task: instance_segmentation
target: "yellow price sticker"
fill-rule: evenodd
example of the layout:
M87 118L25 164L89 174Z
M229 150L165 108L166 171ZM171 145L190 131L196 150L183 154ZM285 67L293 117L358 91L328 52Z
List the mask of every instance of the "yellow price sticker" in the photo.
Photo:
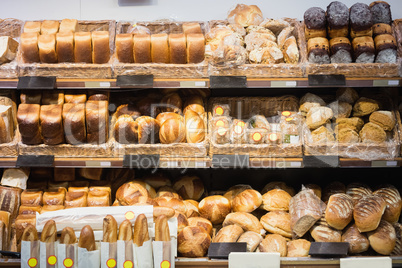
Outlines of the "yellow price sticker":
M125 213L125 217L127 220L131 220L134 219L135 215L134 212L130 211L129 211Z
M286 117L291 115L291 112L289 111L284 111L283 110L282 115Z
M161 262L161 268L170 268L171 266L170 262L166 260L165 260Z
M74 261L70 258L68 258L63 261L63 265L67 268L71 268L74 264Z
M224 111L222 107L218 106L217 108L216 106L215 113L218 115L223 115Z
M32 267L36 267L38 263L37 259L35 258L30 258L27 263L28 263L28 266L34 268Z
M112 268L116 267L116 260L114 259L108 259L106 263L106 264L108 268Z
M129 260L128 260L124 262L123 265L124 268L133 268L134 266L133 262Z
M51 265L55 265L57 262L57 260L56 256L52 255L53 256L49 256L48 259L48 264Z
M262 135L258 132L257 132L255 133L254 133L252 137L254 141L258 142L259 141L262 139Z

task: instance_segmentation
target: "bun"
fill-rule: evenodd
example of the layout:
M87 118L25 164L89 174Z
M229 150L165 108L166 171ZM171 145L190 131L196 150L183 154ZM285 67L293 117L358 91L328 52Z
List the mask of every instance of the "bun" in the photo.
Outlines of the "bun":
M286 240L283 236L276 234L268 234L264 239L259 246L259 251L262 252L276 252L280 253L280 257L286 257L287 255L287 244Z
M380 223L381 219L386 207L386 203L383 198L377 195L369 195L359 200L359 202L355 205L353 214L354 216L355 223L357 227L360 232L367 232L372 231L376 229Z
M353 199L349 195L343 194L333 194L329 199L325 213L325 219L328 224L332 227L338 230L342 230L352 221L353 217Z
M229 225L222 228L221 228L212 241L212 242L217 243L227 242L228 243L233 242L237 242L237 241L241 234L243 234L244 231L243 230L240 226L236 225Z
M148 224L146 216L143 214L139 214L141 215L138 215L136 220L134 224L133 243L139 247L141 247L145 241L151 240L150 239L148 231Z
M197 217L200 216L198 208L198 204L200 204L196 201L192 200L188 199L190 200L185 200L183 201L186 207L186 214L187 218L193 217Z
M113 243L117 242L117 223L114 217L110 215L107 215L103 220L103 242Z
M137 183L132 182L128 182L119 187L116 193L116 197L120 203L120 204L124 206L128 206L134 204L138 201L138 198L142 196L149 197L149 193L148 192L144 187Z
M264 229L258 218L253 215L249 213L241 212L235 212L227 215L222 225L222 226L233 225L237 225L243 228L244 231L253 231L258 233L263 234L265 233Z
M287 257L308 257L311 244L312 243L304 239L297 239L292 241L287 242L287 249L288 247Z
M86 225L81 229L80 236L78 243L78 247L84 248L88 251L92 251L96 250L96 246L95 242L94 233L91 227L92 226Z
M186 199L190 199L199 200L203 194L204 192L204 185L202 181L199 177L195 176L184 176L178 180L173 186L173 188L182 198Z
M216 195L214 196L209 196L200 201L199 206L199 210L201 217L203 217L209 220L214 224L219 224L223 222L226 216L230 213L231 209L231 206L229 200L223 196Z
M168 219L172 218L175 214L175 210L173 208L167 207L158 206L154 206L153 209L153 216L155 219L159 216L161 215L165 215Z
M66 227L62 230L60 240L60 244L75 244L77 241L77 239L74 231L73 228L69 227Z
M163 197L158 197L154 199L158 204L159 206L164 207L169 207L174 209L175 210L185 214L186 212L186 207L182 200L173 197L165 196L161 196Z
M351 225L345 229L341 239L342 239L342 242L348 242L349 244L349 251L348 249L349 254L358 254L364 252L368 250L370 244L366 234L364 233L360 233L360 232L355 224Z
M242 192L235 196L232 202L232 208L234 212L251 212L257 209L262 203L262 198L261 194L257 191L255 190L249 189Z
M184 257L188 257L192 258L205 256L207 252L211 242L211 238L207 232L203 228L195 226L187 226L178 234L177 238L178 248L178 252Z
M29 242L37 241L38 239L38 234L36 228L32 224L28 224L24 230L23 235L22 233L21 240L24 241L31 241Z
M130 221L129 220L125 220L120 224L119 229L118 240L128 241L133 239L132 226Z
M200 217L190 217L192 218L188 218L188 226L197 226L203 228L210 236L212 233L213 227L212 223L208 220L204 218Z
M381 221L377 229L368 233L368 238L370 242L370 246L378 253L384 255L390 255L394 249L396 244L396 233L394 227L389 223L387 221L381 220Z
M57 231L56 224L54 220L51 220L47 221L43 228L41 235L41 242L47 242L45 243L55 242L57 237Z
M247 27L253 25L258 25L262 23L264 19L263 15L261 11L258 7L259 6L253 5L237 4L231 11L230 9L227 19L230 24L238 24L244 27Z
M155 221L155 241L170 241L170 233L167 221L167 217L163 215L160 215Z
M290 217L289 213L282 211L271 211L273 212L268 212L268 213L261 217L260 221L265 230L271 233L278 234L288 238L292 238L292 233L290 225Z
M274 210L288 211L289 209L289 203L291 199L291 197L286 191L278 189L273 189L266 193L262 196L262 208L268 211L276 211Z
M238 243L242 242L246 242L247 244L247 252L254 252L263 239L261 235L258 233L251 231L247 231L241 235L237 241Z

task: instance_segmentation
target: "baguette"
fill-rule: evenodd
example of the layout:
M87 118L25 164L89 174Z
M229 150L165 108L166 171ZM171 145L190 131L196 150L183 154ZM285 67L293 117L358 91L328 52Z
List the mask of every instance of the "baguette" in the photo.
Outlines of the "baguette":
M38 239L38 234L36 228L32 224L28 224L23 233L21 239L23 241L31 241L29 242L37 241Z
M160 215L155 221L155 241L170 241L170 235L167 219L168 218L164 215Z
M117 223L114 217L110 215L107 215L103 220L103 242L113 243L117 242Z
M83 227L81 231L79 240L78 245L78 247L84 248L88 250L88 251L92 251L96 250L96 246L95 242L94 233L91 227L92 226L87 225Z
M42 231L40 241L43 242L49 243L51 242L55 242L56 240L57 231L56 224L54 220L51 220L47 221Z
M62 230L60 240L60 244L73 244L77 242L77 239L74 231L73 228L69 227L66 227Z
M167 207L158 206L154 206L153 211L153 216L155 219L161 215L165 215L168 219L173 217L175 214L175 210L173 208Z
M132 231L132 226L130 221L129 220L125 220L120 224L119 231L118 240L128 241L132 239L133 236Z
M146 216L144 214L140 214L137 218L134 225L133 242L133 243L139 247L141 247L142 246L144 242L148 241L150 239L148 231L148 224Z

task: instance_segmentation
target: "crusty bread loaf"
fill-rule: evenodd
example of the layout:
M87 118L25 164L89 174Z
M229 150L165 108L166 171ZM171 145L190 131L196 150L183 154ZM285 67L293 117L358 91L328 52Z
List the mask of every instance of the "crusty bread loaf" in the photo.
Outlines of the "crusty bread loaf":
M57 229L56 224L54 220L48 220L44 226L42 231L40 241L43 242L49 243L52 242L56 242L57 236Z
M249 185L243 184L239 184L231 187L224 193L224 197L225 197L232 203L236 195L248 189L252 189L253 188Z
M286 191L290 196L294 196L295 195L295 191L293 187L289 186L284 182L278 181L271 181L271 182L265 185L261 192L261 194L264 194L274 189L280 189ZM251 187L250 188L251 190Z
M401 255L402 253L402 225L399 223L395 223L393 226L395 230L396 236L396 243L394 248L391 254L392 255Z
M96 248L94 233L90 225L85 225L81 230L79 239L78 243L78 247L83 248L84 248L89 251L93 251L97 249Z
M368 115L378 110L379 110L379 104L376 100L364 97L360 97L356 102L353 107L353 116L358 117Z
M371 248L375 250L378 253L384 255L390 255L394 249L396 244L396 233L394 227L388 222L382 219L378 226L378 228L368 233L368 240L369 238Z
M349 244L349 251L348 249L349 254L356 254L364 252L368 250L370 244L366 234L364 233L360 233L360 232L355 224L352 224L345 229L343 234L342 235L342 242L348 242Z
M358 201L354 208L354 212L353 212L355 223L357 227L360 232L367 232L372 231L376 229L380 223L381 219L386 207L386 203L383 198L377 195L368 195Z
M203 61L204 60L205 48L205 39L203 34L188 34L187 37L187 63L199 63Z
M152 62L157 63L169 63L170 61L169 48L168 39L168 35L164 33L160 33L162 34L155 34L151 35L151 54Z
M253 215L249 213L243 212L234 212L229 214L228 214L222 224L222 226L232 225L234 224L239 226L243 228L244 231L253 231L262 234L266 233L262 225L258 219L258 218Z
M307 126L312 130L316 129L321 126L327 124L333 117L333 112L331 108L325 107L312 107L307 114L306 121Z
M169 227L167 221L167 217L163 215L160 215L155 221L155 241L170 241L170 234Z
M27 63L33 63L38 62L40 61L39 54L38 40L39 36L38 33L32 32L28 32L26 33L22 33L20 38L21 46L20 44L21 54L24 62Z
M258 6L254 5L237 4L236 6L229 11L227 18L230 24L238 24L244 27L247 27L253 25L259 25L262 21L263 23L264 18L262 13Z
M138 125L132 117L133 116L127 115L120 115L122 116L118 117L114 126L113 130L114 137L118 143L124 144L137 143L138 141Z
M346 194L352 197L354 204L355 204L362 198L372 194L372 192L370 188L365 184L361 183L350 183L349 185L348 183L346 190Z
M132 63L134 62L134 58L133 54L134 50L134 46L133 35L131 34L117 34L115 38L116 54L118 60L122 63Z
M164 144L177 143L181 143L186 141L186 137L185 126L184 118L180 118L182 119L169 119L164 122L161 126L159 132L159 138L160 142Z
M365 124L359 133L362 142L367 143L380 143L385 142L387 138L387 134L386 133L382 127L374 123L369 122Z
M60 240L60 244L75 244L77 241L77 239L73 228L69 227L66 227L62 230Z
M237 241L239 243L243 242L247 243L247 252L254 252L262 241L263 239L261 235L259 233L251 231L247 231L242 234Z
M118 240L127 241L129 241L133 239L132 225L130 221L126 219L120 224L119 229Z
M212 235L213 227L212 223L208 220L204 218L200 217L190 217L192 218L188 218L188 226L197 226L202 228L210 235Z
M56 38L56 51L58 58L58 62L74 62L74 34L70 31L65 31L67 32L63 32L57 33Z
M75 19L63 19L60 24L59 29L59 33L69 32L74 33L78 31L78 21Z
M184 176L178 180L173 186L173 188L182 198L186 199L190 199L199 200L202 196L204 192L204 185L202 181L199 177L195 176Z
M232 202L232 208L234 212L251 212L257 209L262 203L262 198L261 194L257 191L252 189L248 189L244 191L235 196L235 197Z
M24 241L28 241L32 242L34 241L38 241L38 234L36 228L32 224L28 224L26 228L25 228L23 233L21 237L21 240ZM7 248L3 248L4 250Z
M375 24L379 23L390 24L392 23L392 18L390 5L387 2L383 1L374 1L369 5L372 16L373 23Z
M333 181L335 182L332 182L325 187L324 187L323 191L322 200L326 203L329 199L331 195L339 193L345 193L346 191L346 186L342 183L338 181Z
M230 213L231 209L230 201L226 198L223 196L216 195L214 196L209 196L201 200L199 204L199 211L201 216L209 220L214 224L219 224L223 222L226 216Z
M262 208L268 211L273 211L277 210L284 211L288 211L289 209L289 203L291 199L291 197L286 191L279 189L274 189L269 191L262 196Z
M282 236L277 234L268 234L264 239L259 246L259 251L262 252L275 252L280 253L280 257L284 257L287 256L287 243L286 239Z
M335 194L330 197L328 201L327 207L325 213L325 219L330 226L338 230L342 230L350 223L353 218L353 200L350 196L346 194L341 193L339 194Z
M186 132L186 139L187 143L199 143L205 141L206 131L205 123L202 117L200 116L195 112L191 110L187 110L185 114Z
M186 35L184 34L169 34L169 44L170 58L170 62L176 64L184 64L187 62L186 51Z
M63 106L63 124L65 137L67 143L72 144L78 144L86 142L86 135L85 112L85 103L65 103Z
M135 121L137 122L138 126L138 143L141 144L152 144L157 143L159 142L159 138L160 124L158 121L151 117L147 116L140 116L142 117L138 117Z
M132 182L128 182L120 186L116 192L116 197L121 204L126 206L135 204L138 200L138 198L142 196L149 197L149 193L148 192L144 187L137 183Z
M41 35L55 35L59 30L59 25L60 25L59 21L51 20L43 20L41 24Z
M17 117L20 132L22 141L25 144L33 145L42 143L40 123L40 108L41 108L39 104L20 104L18 108Z
M95 31L91 33L92 43L92 62L96 64L103 64L108 62L110 58L109 37L109 32L107 31Z
M36 33L40 34L41 30L41 26L42 22L40 21L26 21L24 25L24 33Z
M86 106L86 115L87 137L87 142L95 144L101 144L106 142L108 138L108 133L109 129L108 126L109 122L108 109L108 101L87 101Z
M292 236L292 231L290 225L290 215L288 212L282 211L271 211L273 212L268 212L268 213L261 217L260 221L265 230L271 233L278 234L279 234L285 237L291 238Z
M385 220L393 224L397 222L401 213L402 205L402 200L399 192L395 187L391 186L385 188L381 188L376 191L372 194L380 196L385 200L386 204L386 208L383 215L383 220Z
M215 237L213 238L212 242L216 243L227 242L237 242L237 241L240 236L240 235L244 233L243 229L240 226L236 225L227 225L219 230Z
M341 238L342 232L331 227L325 224L325 221L323 224L319 223L315 225L310 229L310 233L313 238L316 242L341 242Z
M74 35L74 52L75 62L78 63L92 63L92 40L91 33L89 32L76 32Z
M139 247L141 247L142 246L144 242L149 241L150 237L149 236L148 228L148 224L146 216L143 214L139 214L141 215L138 215L136 220L134 224L133 241L133 243Z
M183 201L183 200L168 196L162 196L154 199L155 203L156 201L158 205L164 207L168 207L172 208L177 211L182 212L184 215L186 212L186 207Z
M311 242L304 239L298 239L294 240L287 242L287 249L288 247L287 257L308 257L311 244Z
M56 145L64 142L64 132L62 116L62 105L42 105L40 110L41 132L44 143L48 145Z
M386 131L391 131L395 127L396 121L394 116L392 112L390 111L376 111L372 113L369 118L369 121L376 124L380 126Z
M41 206L42 204L42 197L43 193L42 191L30 190L24 190L21 194L21 205L34 205Z
M147 63L152 62L151 51L151 37L149 34L145 34L139 35L141 34L135 34L134 37L134 47L133 45L134 53L133 51L134 57L134 62L137 63Z
M49 190L44 192L43 195L43 204L51 206L60 205L64 206L66 191L66 189L60 187L60 188L53 190Z

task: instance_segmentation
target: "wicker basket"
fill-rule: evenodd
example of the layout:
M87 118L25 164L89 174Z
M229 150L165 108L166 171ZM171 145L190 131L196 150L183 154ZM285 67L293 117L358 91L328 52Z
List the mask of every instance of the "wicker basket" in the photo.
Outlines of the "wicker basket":
M209 111L212 111L214 104L227 104L231 107L230 116L236 118L242 118L247 119L254 115L259 114L263 115L266 117L272 117L283 111L298 111L298 99L293 96L283 96L281 97L240 97L218 98L211 98L209 104ZM280 144L276 145L268 144L261 144L257 145L251 144L216 144L211 137L212 135L211 131L213 127L209 126L210 146L210 155L224 154L228 155L243 154L249 155L249 157L302 157L302 142L300 138L298 144ZM209 113L209 119L212 119L212 113Z
M305 47L304 36L301 31L300 23L294 19L285 19L295 28L294 33L297 40L300 55L299 64L288 64L284 63L278 64L246 64L238 66L215 66L211 60L209 70L209 75L220 76L246 76L250 78L275 78L298 77L305 77L303 65L306 61L306 51ZM226 21L210 21L210 28L211 28L217 25L226 25L229 23Z
M204 60L203 62L195 64L175 64L153 63L120 63L115 54L113 56L113 66L114 76L121 75L154 75L155 78L204 78L208 77L208 63ZM182 32L182 26L183 22L165 22L137 22L136 25L147 27L153 34L162 33L178 33ZM127 33L128 27L132 24L129 22L117 22L116 34ZM199 22L204 33L206 32L206 23L202 22Z
M9 36L18 41L21 34L22 24L23 26L23 21L22 21L15 19L3 19L5 20L0 20L0 36ZM1 64L0 67L0 78L4 79L5 78L17 78L17 59L15 59L9 63Z
M58 78L101 78L105 79L112 78L112 69L111 64L112 60L110 59L108 63L102 64L74 63L56 63L52 64L38 63L24 63L20 51L18 54L18 76L55 76ZM105 31L109 31L110 49L110 55L113 55L114 50L115 28L115 21L111 20L104 20L100 21L78 21L80 32Z
M318 64L306 63L306 75L343 75L347 77L395 77L399 76L400 62L400 56L398 53L397 63L359 63L341 64L343 63L335 64ZM396 33L395 21L392 26L395 36L399 36ZM307 47L305 44L304 48L306 49L305 53L307 56ZM305 39L304 31L302 31L304 41ZM302 23L302 29L304 29L304 23ZM400 42L398 40L398 45Z
M18 142L20 141L20 137L19 132L16 128L15 133L13 140L11 142L7 143L0 144L0 155L3 157L17 157L18 155Z

